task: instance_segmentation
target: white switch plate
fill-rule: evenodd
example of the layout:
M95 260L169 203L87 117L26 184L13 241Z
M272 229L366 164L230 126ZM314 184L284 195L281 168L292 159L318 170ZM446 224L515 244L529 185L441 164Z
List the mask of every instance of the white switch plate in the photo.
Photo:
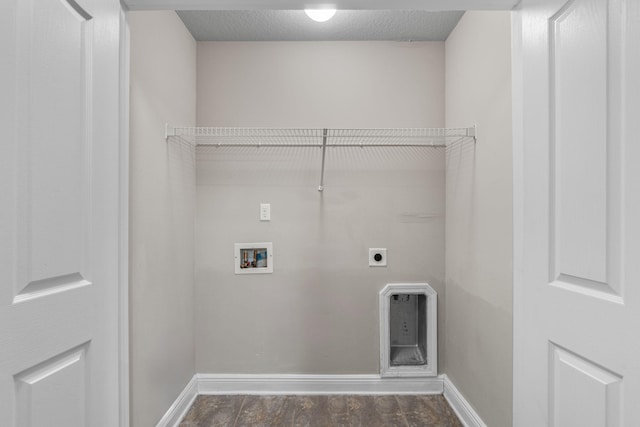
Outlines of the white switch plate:
M270 221L270 204L268 203L261 203L260 206L260 221Z
M374 267L387 267L387 248L369 248L369 266ZM378 253L380 256L380 261L376 260L376 256Z

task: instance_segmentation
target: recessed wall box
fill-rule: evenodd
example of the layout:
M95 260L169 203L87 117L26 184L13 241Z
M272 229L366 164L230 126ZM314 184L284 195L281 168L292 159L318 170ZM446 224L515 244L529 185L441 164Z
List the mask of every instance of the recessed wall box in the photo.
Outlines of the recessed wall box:
M264 242L260 243L235 243L235 274L261 274L273 272L273 246L271 242Z
M405 284L388 284L380 293L380 366L381 376L388 377L437 376L437 294L427 283L407 283Z

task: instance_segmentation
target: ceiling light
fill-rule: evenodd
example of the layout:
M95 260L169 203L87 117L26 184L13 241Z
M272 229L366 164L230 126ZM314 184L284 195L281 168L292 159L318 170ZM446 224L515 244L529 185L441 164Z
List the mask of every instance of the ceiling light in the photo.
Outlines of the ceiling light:
M336 13L336 9L305 9L305 13L306 13L308 17L317 22L323 22L327 21L333 17Z

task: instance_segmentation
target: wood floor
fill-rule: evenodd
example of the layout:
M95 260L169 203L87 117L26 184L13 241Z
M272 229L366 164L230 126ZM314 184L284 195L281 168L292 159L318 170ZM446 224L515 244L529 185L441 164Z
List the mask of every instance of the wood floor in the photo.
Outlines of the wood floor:
M463 427L442 395L377 395L373 396L347 395L292 396L286 395L260 396L247 395L215 395L198 397L179 427L239 426L278 426L310 426L327 427L331 426L368 427L418 426L423 427Z

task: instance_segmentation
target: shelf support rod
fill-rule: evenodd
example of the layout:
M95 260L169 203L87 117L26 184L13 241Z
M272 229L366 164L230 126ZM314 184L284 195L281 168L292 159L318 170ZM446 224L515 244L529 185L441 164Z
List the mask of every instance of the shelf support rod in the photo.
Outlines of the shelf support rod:
M320 183L318 187L318 191L321 192L324 190L324 177L325 165L325 161L327 142L327 128L324 128L323 131L322 153L321 173L320 178Z

